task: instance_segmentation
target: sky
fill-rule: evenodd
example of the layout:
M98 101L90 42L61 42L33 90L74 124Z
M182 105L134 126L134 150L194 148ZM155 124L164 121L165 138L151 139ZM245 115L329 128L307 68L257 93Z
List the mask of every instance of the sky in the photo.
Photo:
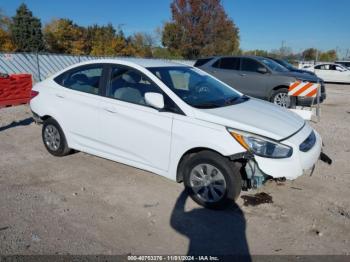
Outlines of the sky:
M228 15L240 29L241 48L245 50L260 49L269 50L281 48L282 42L286 46L291 47L294 52L299 52L308 47L314 47L322 50L335 49L339 52L340 56L345 56L348 50L350 57L350 0L221 0ZM152 33L166 21L171 19L170 0L39 0L0 0L0 8L7 16L13 16L17 7L23 2L27 4L35 16L39 17L44 24L55 18L70 18L77 24L85 26L97 23L101 25L111 23L116 27L120 25L127 36L135 32L143 32Z

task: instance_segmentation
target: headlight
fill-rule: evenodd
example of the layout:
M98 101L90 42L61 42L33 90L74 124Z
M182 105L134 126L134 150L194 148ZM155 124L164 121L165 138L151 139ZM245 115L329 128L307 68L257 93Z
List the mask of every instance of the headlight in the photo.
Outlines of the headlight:
M256 135L230 129L228 129L231 135L235 138L237 142L249 151L254 154L262 157L275 158L286 158L291 156L293 152L292 148L288 146L266 138L261 137Z

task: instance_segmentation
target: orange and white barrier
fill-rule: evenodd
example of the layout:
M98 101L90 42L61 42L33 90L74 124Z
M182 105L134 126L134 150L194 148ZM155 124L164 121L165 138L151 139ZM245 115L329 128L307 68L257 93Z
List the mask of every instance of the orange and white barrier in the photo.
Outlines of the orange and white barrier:
M318 88L320 87L320 84L307 82L296 81L289 86L288 95L291 96L313 97L316 97Z

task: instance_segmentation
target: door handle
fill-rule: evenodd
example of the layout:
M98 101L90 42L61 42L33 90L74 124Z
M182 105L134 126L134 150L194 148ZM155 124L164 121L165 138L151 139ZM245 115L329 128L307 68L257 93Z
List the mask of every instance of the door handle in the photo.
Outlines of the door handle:
M246 76L248 74L243 73L240 73L240 76Z
M65 98L65 96L61 94L56 94L56 97L63 98Z
M110 113L117 113L117 110L113 107L105 107L102 109Z

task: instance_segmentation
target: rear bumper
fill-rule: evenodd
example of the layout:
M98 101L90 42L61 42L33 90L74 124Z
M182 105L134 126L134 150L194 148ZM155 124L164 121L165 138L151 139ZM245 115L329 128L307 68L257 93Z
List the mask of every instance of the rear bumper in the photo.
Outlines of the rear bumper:
M303 129L293 136L281 142L292 147L293 149L293 154L291 157L282 159L264 158L265 157L253 156L258 164L259 168L266 174L275 178L284 177L291 180L295 179L300 176L306 173L309 173L314 166L317 162L320 156L322 147L322 140L319 134L315 130L316 141L313 147L307 152L303 152L299 150L299 145L309 136L312 131L312 129L307 123Z
M31 110L33 118L35 122L35 123L40 124L44 123L43 122L43 121L38 114L37 114L32 110Z

